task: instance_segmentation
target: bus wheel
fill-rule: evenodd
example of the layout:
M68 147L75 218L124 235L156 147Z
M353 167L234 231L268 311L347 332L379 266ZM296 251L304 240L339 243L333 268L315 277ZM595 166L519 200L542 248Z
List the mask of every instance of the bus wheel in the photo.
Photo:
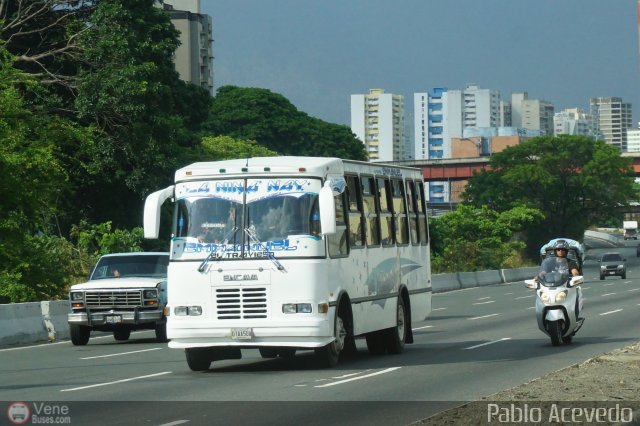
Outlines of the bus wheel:
M333 367L337 365L340 353L344 347L346 336L347 338L347 332L340 312L338 311L335 318L334 337L335 335L334 341L321 348L314 349L316 356L320 361L323 366L329 367Z
M86 326L83 326L75 324L70 324L70 334L71 340L73 345L78 346L83 346L87 344L89 340L90 336L90 328Z
M211 364L211 358L212 360L211 351L207 348L186 348L185 351L187 363L189 367L192 371L204 371L208 370Z
M397 314L396 316L397 320L396 325L390 329L386 330L386 343L388 354L399 354L403 352L407 336L409 322L407 318L407 314L405 307L404 299L400 296L398 297Z
M385 334L381 331L376 331L374 332L370 332L365 335L366 340L367 348L370 354L375 355L381 355L385 354L386 350L385 341Z

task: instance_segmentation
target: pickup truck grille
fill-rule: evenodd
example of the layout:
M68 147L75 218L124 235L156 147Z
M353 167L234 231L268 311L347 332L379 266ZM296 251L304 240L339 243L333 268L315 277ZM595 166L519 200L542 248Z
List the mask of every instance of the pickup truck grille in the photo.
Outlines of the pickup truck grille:
M267 309L268 303L267 288L263 287L254 287L250 288L218 288L215 293L216 303L216 314L218 319L246 319L267 318Z
M116 290L114 291L89 291L85 293L85 303L87 307L134 307L142 305L142 294L141 290L134 290L120 291Z

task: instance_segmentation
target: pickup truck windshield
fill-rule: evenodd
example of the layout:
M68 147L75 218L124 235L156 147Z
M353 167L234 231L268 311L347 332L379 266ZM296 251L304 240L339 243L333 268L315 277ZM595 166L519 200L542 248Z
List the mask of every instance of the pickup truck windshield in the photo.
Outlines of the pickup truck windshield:
M180 183L176 187L176 230L173 242L173 258L200 259L214 254L211 259L239 259L277 257L315 257L324 255L324 243L320 236L318 204L318 194L321 187L321 180L312 178L283 178L279 179L246 179Z
M106 256L101 258L92 273L90 280L131 277L143 277L166 278L169 259L168 254L156 255L137 255L133 254L129 256Z

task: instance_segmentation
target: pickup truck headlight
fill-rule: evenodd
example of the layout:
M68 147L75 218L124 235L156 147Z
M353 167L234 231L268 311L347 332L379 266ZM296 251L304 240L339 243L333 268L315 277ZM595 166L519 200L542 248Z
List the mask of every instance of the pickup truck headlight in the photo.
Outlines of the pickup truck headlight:
M158 295L157 289L148 289L143 291L143 298L146 299L155 299L159 296Z
M71 292L70 297L72 302L73 301L82 301L84 297L83 298L84 293L82 292Z

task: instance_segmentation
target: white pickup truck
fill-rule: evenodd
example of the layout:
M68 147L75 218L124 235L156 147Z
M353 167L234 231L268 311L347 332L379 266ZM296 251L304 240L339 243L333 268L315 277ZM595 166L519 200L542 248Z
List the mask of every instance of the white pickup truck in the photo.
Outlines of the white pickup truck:
M87 345L92 330L113 332L114 338L121 341L128 340L132 330L145 329L154 329L157 340L167 342L165 308L167 301L166 293L167 271L169 260L169 252L132 252L105 255L100 258L90 275L89 281L72 286L69 293L71 308L68 318L71 340L74 345Z

